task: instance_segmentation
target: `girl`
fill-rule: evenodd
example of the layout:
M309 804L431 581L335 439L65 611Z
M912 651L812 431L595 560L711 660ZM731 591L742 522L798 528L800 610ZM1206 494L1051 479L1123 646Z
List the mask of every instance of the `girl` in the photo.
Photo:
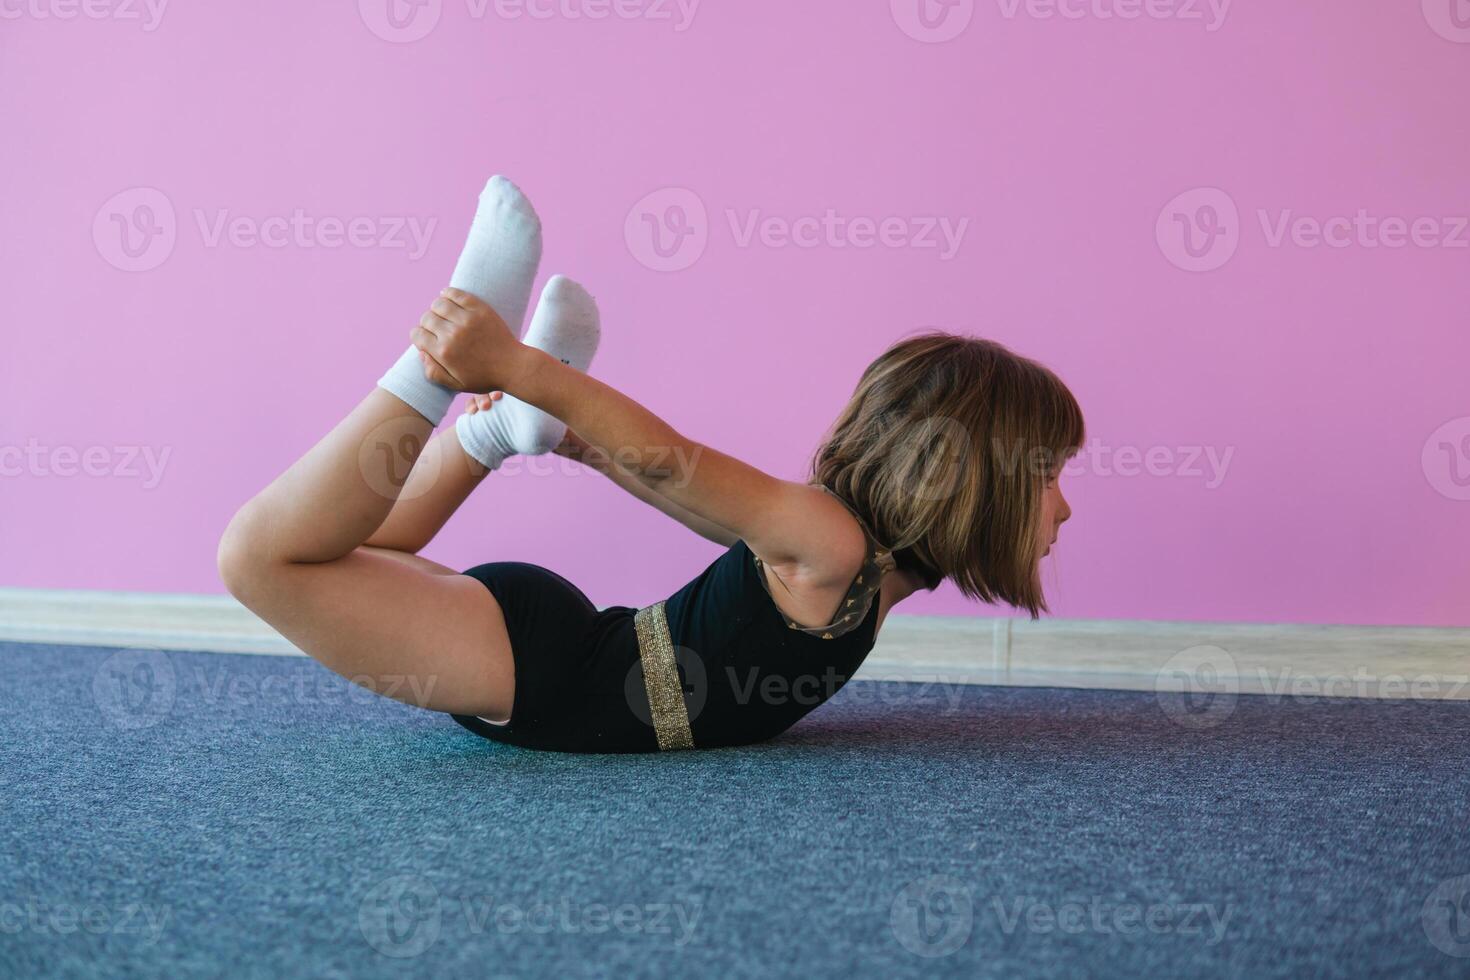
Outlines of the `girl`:
M486 738L528 747L583 752L631 752L752 743L778 735L841 688L863 662L887 613L907 596L948 579L973 599L1008 602L1037 616L1045 607L1037 567L1071 512L1058 487L1060 468L1085 438L1078 402L1051 371L990 341L932 333L897 343L869 366L815 458L810 483L786 482L688 438L636 402L586 374L600 335L597 309L583 288L560 276L548 282L523 343L517 338L541 255L540 221L518 188L498 176L487 184L455 275L411 332L412 346L346 419L235 515L220 543L219 568L228 590L301 649L353 681L411 704L446 713ZM482 479L511 455L555 451L582 462L728 551L682 589L653 606L596 608L572 583L539 566L499 561L459 573L417 555ZM476 395L452 433L430 436L460 391Z

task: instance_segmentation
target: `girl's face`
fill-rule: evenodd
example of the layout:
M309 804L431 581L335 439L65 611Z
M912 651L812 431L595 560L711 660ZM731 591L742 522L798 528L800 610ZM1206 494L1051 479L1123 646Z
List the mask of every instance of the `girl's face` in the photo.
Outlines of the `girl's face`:
M1044 549L1042 555L1046 557L1057 538L1061 524L1070 518L1072 512L1059 487L1060 472L1048 476L1043 495L1039 526L1040 542Z

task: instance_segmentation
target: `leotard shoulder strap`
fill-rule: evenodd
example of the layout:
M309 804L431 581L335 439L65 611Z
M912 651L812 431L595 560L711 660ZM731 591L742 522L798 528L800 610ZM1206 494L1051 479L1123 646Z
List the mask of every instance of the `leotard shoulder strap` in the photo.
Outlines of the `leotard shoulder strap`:
M874 599L879 594L884 576L896 568L896 562L890 549L878 542L863 520L849 503L827 487L819 485L850 512L861 529L867 543L866 557L863 564L839 606L836 618L829 624L817 627L806 627L791 619L777 606L778 611L789 628L824 639L835 639L851 631L864 621ZM757 573L763 587L770 593L770 586L765 574L762 559L754 557Z

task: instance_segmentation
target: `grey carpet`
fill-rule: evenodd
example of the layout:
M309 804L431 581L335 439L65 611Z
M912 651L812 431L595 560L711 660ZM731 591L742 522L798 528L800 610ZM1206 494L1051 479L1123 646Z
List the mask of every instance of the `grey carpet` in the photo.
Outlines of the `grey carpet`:
M0 796L0 976L665 976L1470 976L1470 703L1243 697L1183 724L1152 694L857 683L775 743L743 749L623 758L541 754L490 744L442 718L359 692L303 659L0 644Z

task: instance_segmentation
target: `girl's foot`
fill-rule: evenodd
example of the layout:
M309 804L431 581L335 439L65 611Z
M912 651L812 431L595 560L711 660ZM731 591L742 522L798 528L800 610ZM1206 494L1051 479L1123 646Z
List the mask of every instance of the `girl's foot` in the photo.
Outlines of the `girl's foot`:
M540 455L558 448L567 436L565 424L515 397L498 393L487 402L472 399L473 408L457 420L456 428L463 450L491 470L497 469L506 458L515 455ZM546 284L524 342L583 372L589 368L600 339L600 317L594 300L581 285L563 276L555 276Z
M520 335L542 252L541 224L533 208L519 189L505 177L493 176L480 194L478 207L465 245L449 285L475 295L496 311L514 335ZM378 383L436 425L445 417L456 393L426 379L418 350L411 346Z

